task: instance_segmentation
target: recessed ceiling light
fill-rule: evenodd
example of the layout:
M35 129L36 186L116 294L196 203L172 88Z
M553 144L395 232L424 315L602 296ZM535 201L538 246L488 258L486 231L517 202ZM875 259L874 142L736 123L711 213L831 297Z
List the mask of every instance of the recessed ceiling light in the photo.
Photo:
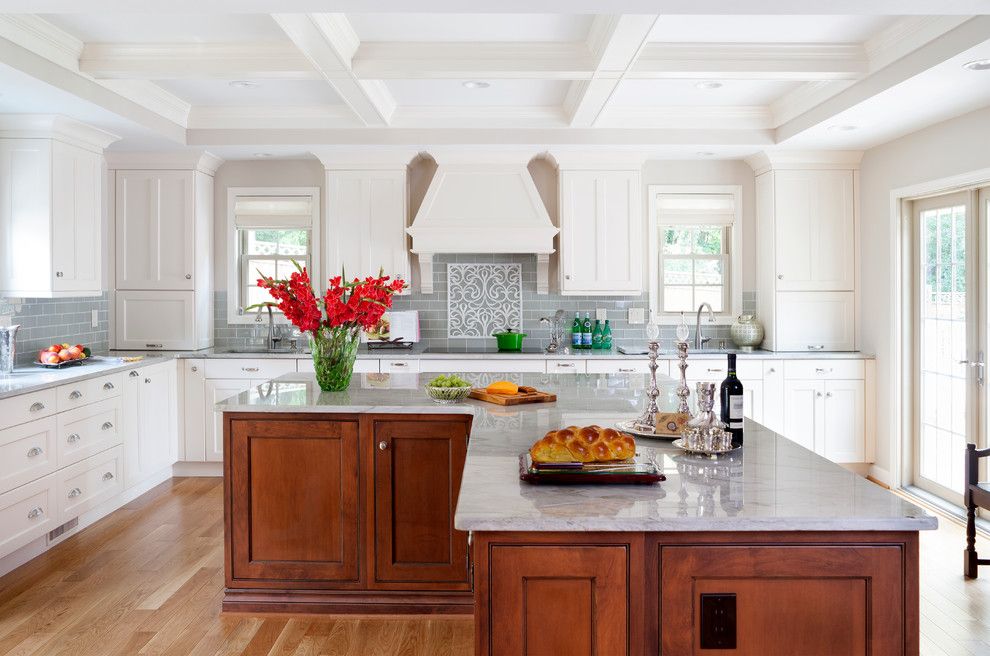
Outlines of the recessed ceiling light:
M470 80L462 83L462 86L469 89L484 89L490 87L490 83L484 81L478 80Z
M711 151L698 151L697 150L696 155L702 157L709 157L714 155L715 153Z
M963 65L963 67L969 70L977 71L981 71L990 70L990 59L983 59L969 62Z
M853 125L833 125L828 127L828 130L834 132L847 132L852 131L857 129L857 126Z
M712 90L720 88L724 85L720 82L714 81L700 81L695 84L695 88L703 90Z
M249 80L235 80L229 82L229 86L235 88L255 88L259 86L259 83Z
M272 153L264 152L256 152L258 153L254 153L254 157L259 158L269 158L273 156L273 154Z

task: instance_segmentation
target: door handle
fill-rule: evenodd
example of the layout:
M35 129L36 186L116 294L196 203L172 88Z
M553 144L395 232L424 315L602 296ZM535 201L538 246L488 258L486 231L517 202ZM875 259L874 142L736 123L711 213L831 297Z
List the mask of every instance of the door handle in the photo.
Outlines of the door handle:
M984 382L985 370L984 355L982 351L980 351L976 360L966 360L966 359L958 361L959 364L976 370L977 380L978 385L983 386Z

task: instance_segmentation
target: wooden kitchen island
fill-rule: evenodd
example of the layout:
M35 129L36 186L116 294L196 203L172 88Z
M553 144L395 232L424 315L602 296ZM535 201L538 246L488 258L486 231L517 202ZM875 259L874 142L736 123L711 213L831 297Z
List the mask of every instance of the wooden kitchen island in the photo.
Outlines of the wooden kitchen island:
M668 479L657 486L583 487L532 486L518 481L518 456L547 431L569 425L606 424L636 415L643 405L644 376L516 374L518 382L556 392L556 404L506 408L474 402L444 408L427 400L415 375L357 376L347 393L322 394L308 375L289 375L225 401L226 610L305 612L475 613L477 655L493 656L527 654L732 654L812 656L917 654L919 649L918 531L937 527L935 517L757 424L747 422L745 449L716 461L684 454L662 441L638 440L638 450L654 449Z

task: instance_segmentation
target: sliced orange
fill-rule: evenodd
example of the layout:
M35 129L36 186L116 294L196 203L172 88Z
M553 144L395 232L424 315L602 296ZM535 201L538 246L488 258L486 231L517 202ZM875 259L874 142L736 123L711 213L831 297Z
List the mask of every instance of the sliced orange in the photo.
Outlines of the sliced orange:
M487 393L501 395L516 395L519 391L519 386L514 383L507 381L495 381L486 388Z

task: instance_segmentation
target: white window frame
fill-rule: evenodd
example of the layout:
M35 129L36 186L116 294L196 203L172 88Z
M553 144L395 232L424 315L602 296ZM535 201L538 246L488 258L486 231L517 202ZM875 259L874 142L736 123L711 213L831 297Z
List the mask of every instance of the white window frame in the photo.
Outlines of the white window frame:
M235 212L236 199L240 196L291 196L308 197L311 201L311 208L310 262L309 267L310 277L318 294L322 292L321 259L321 222L320 187L228 187L227 195L227 324L253 324L261 318L258 312L242 313L240 307L241 268L240 245L238 241ZM276 321L284 324L288 321L279 313L274 314Z
M729 265L727 281L726 308L721 312L715 314L717 325L731 325L742 312L742 262L744 225L742 207L742 185L648 185L649 234L648 238L649 280L649 309L656 317L659 324L666 325L677 325L680 321L680 312L661 313L660 300L660 219L658 215L658 197L667 194L724 194L733 196L733 220L729 230L730 236L726 256Z

